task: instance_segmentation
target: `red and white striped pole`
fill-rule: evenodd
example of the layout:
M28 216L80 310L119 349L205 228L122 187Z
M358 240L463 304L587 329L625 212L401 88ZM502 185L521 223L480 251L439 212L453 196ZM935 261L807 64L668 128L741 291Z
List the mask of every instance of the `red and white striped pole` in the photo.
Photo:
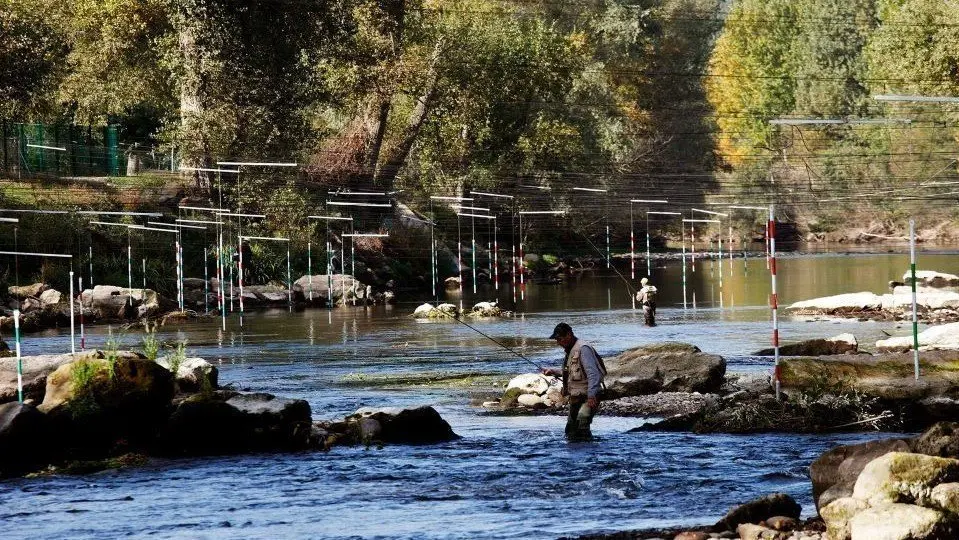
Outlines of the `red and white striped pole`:
M511 282L513 306L515 308L517 301L517 275L518 271L517 254L517 247L515 241L515 235L512 247L512 255L511 259L512 261Z
M777 275L775 252L775 229L774 206L770 204L769 209L769 219L767 225L767 232L769 251L769 267L771 279L771 288L770 303L772 318L772 343L774 351L774 380L776 399L780 399L780 393L781 385L778 314Z
M766 255L766 262L767 270L771 269L770 268L770 238L771 234L769 222L767 222L766 229L765 241Z
M238 235L238 259L237 270L239 294L240 318L240 326L243 327L244 303L243 298L244 294L243 277L243 239L242 235ZM332 304L333 292L332 287L331 285L327 292ZM328 272L332 273L329 269Z

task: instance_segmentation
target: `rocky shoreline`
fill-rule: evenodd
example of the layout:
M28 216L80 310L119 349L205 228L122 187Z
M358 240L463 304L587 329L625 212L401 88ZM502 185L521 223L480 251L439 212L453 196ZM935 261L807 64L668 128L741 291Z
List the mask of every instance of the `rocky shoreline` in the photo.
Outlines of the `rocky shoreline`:
M786 311L795 316L837 318L883 321L911 321L912 301L911 275L907 272L901 282L890 282L891 293L879 294L867 291L842 294L796 302L786 307ZM932 324L959 322L959 291L955 290L959 285L959 276L932 271L918 271L916 278L917 317L920 321Z
M202 359L172 356L154 359L133 351L88 351L76 354L23 358L26 369L22 403L18 398L16 361L10 357L0 361L0 478L40 473L89 472L99 469L138 464L149 457L178 457L267 452L324 451L343 445L428 444L460 438L432 407L404 409L362 409L338 421L313 422L310 406L305 400L283 398L264 393L243 393L219 385L217 368Z
M44 283L10 287L0 309L0 331L12 332L14 326L13 309L20 309L20 331L27 333L69 326L71 308L77 325L82 320L87 324L105 323L122 324L155 321L162 325L168 321L205 316L214 316L219 314L220 284L216 278L208 280L187 277L184 281L184 308L181 312L177 302L162 296L154 290L107 285L97 285L79 292L72 306L68 294L59 291ZM331 275L306 275L297 279L288 290L285 285L245 285L242 294L242 302L246 311L279 307L301 309L307 307L327 307L331 305L369 305L395 302L395 294L390 287L378 293L350 275L335 274ZM228 284L224 288L224 300L238 309L241 295L239 288Z

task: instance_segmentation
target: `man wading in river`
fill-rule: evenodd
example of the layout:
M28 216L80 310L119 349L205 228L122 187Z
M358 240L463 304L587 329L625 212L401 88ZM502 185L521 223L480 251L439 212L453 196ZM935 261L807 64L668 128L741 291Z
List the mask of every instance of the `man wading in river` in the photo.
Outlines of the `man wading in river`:
M649 285L649 279L644 277L641 281L642 288L636 293L636 300L642 305L645 325L650 327L655 326L656 298L657 290L655 286Z
M555 340L566 352L562 370L550 368L543 369L543 374L563 377L563 395L568 397L569 413L565 434L569 441L588 441L592 439L590 424L599 407L599 395L606 369L600 357L592 346L577 338L568 324L560 322L555 328L550 338Z

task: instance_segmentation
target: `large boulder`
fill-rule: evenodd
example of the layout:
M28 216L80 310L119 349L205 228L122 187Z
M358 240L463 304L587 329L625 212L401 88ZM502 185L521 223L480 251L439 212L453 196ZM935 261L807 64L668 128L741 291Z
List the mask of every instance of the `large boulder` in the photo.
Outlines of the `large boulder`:
M324 275L304 275L297 279L292 286L295 299L300 301L315 302L337 305L344 305L354 300L361 300L365 302L366 288L362 283L353 276L344 274L336 274Z
M855 483L866 464L877 458L890 452L910 452L910 445L908 440L896 438L871 441L860 444L839 446L826 451L810 465L810 475L813 497L817 509L821 509L838 499L852 496Z
M74 361L75 357L69 354L62 355L47 355L22 357L21 362L23 371L22 376L24 398L38 402L42 401L45 391L47 376L62 365ZM17 358L13 357L0 358L0 403L18 400Z
M39 403L43 401L46 388L47 376L63 365L81 359L100 359L105 358L106 354L103 350L86 350L75 354L47 355L26 356L22 357L24 398L33 400ZM0 358L0 403L17 400L17 362L15 357ZM132 351L119 351L115 354L121 358L142 358L142 355Z
M889 452L867 463L858 477L853 489L853 497L867 502L872 506L903 502L913 502L923 505L929 502L933 487L940 483L959 481L959 460L905 452Z
M891 503L866 509L856 514L849 522L850 537L854 540L944 540L956 538L955 534L959 531L945 514L938 510L911 504Z
M48 376L43 403L38 408L49 415L56 423L63 444L82 452L89 451L96 452L113 446L117 440L124 440L131 444L147 444L154 438L159 426L165 421L173 391L173 381L170 372L152 361L140 358L110 357L102 359L83 358L61 366Z
M959 460L901 452L888 452L867 463L857 479L851 496L835 499L819 509L827 527L827 536L832 540L884 539L905 540L943 540L955 538L959 530L955 503L959 498Z
M8 286L8 295L15 299L22 300L26 298L37 298L50 287L46 284L42 283L33 283L35 284L20 286Z
M922 454L948 458L959 459L959 423L955 422L939 422L929 428L912 442L913 451Z
M55 453L56 447L53 443L53 427L48 417L31 405L17 402L0 404L0 478L23 474L46 464L48 458Z
M921 286L942 288L940 287L954 287L959 286L959 276L951 274L927 270L916 271L916 284ZM910 271L906 271L903 276L902 282L908 285L912 283L912 276Z
M655 393L660 391L671 392L691 392L714 393L723 385L726 366L725 360L721 356L703 353L698 347L682 343L668 342L659 344L648 345L625 351L618 356L607 360L608 373L605 379L608 397L614 398Z
M177 371L173 374L177 390L181 392L196 392L218 388L218 368L201 358L184 358L177 367ZM169 356L157 358L156 363L172 372L172 364L173 358Z
M797 343L782 345L779 349L779 354L783 356L809 356L832 355L851 353L858 353L858 343L854 335L848 333L844 333L839 335L824 339L813 339ZM774 349L768 348L752 353L757 356L770 356L774 355Z
M108 285L98 285L91 289L84 290L81 294L81 301L83 308L89 311L93 317L101 319L112 320L139 317L152 317L176 308L176 303L162 297L151 289L126 288Z
M42 307L46 309L52 306L58 306L62 303L67 304L67 296L55 289L49 289L40 294L39 298Z
M305 400L279 398L266 393L243 394L227 391L216 391L207 393L194 394L179 403L160 433L159 446L160 451L169 455L196 455L233 454L254 451L289 451L305 449L309 446L311 427L311 408Z
M873 356L865 355L854 355L811 357L791 357L782 359L780 377L782 388L800 391L812 388L833 388L859 391L867 395L890 400L918 400L933 396L947 396L959 393L959 370L954 369L959 363L959 351L927 351L920 354L920 379L915 381L913 357L911 353L886 353Z
M801 512L801 507L792 497L783 493L776 493L758 498L731 509L713 528L714 531L736 531L739 524L754 524L763 522L768 519L777 516L783 516L795 519L799 519Z
M959 322L928 327L918 334L919 351L936 350L959 350ZM913 335L908 335L879 340L875 343L877 351L894 352L903 352L911 350L914 344Z
M243 299L245 308L252 308L282 305L288 304L291 300L291 296L287 288L279 285L268 284L266 285L244 285L243 290ZM238 288L235 292L239 293Z
M380 409L363 408L346 418L347 429L356 435L356 442L366 443L413 444L432 444L460 439L450 426L433 407L426 406L411 409L385 408Z

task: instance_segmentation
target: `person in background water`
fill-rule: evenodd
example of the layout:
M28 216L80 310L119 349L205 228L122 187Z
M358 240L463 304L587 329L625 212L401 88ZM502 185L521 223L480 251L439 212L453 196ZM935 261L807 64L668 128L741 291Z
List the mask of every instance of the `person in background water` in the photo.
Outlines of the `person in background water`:
M547 368L542 370L543 374L562 377L563 385L563 395L568 396L569 414L565 430L566 439L573 442L593 440L590 427L594 415L598 412L600 391L606 370L601 359L593 347L575 336L569 324L558 323L549 339L554 339L566 352L562 369Z
M641 281L642 288L636 293L636 300L642 305L645 325L650 327L655 326L656 298L657 290L655 286L649 285L649 279L644 277Z

